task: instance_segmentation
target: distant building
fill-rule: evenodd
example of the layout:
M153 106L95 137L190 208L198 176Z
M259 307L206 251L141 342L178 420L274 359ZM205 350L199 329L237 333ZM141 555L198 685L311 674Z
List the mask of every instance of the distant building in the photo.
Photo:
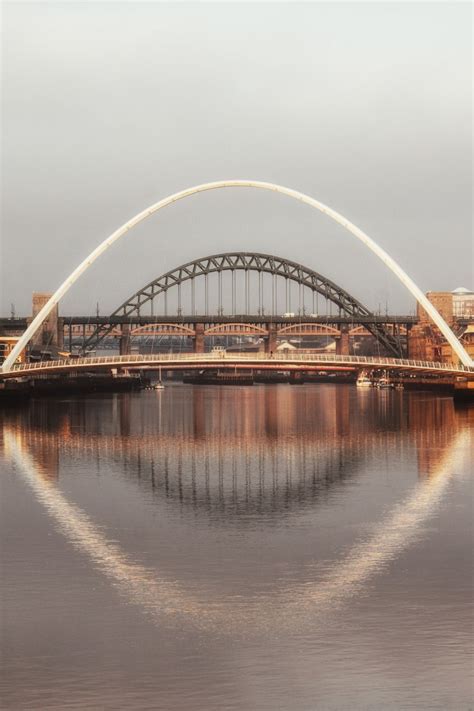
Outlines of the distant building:
M59 318L58 307L57 303L48 316L43 322L38 330L34 335L31 340L29 348L30 352L34 351L39 352L46 351L51 353L57 355L57 350L63 348L63 319ZM51 297L51 293L33 292L32 299L32 317L28 319L28 325L35 318Z
M450 292L427 292L426 296L436 309L445 321L449 324L453 324L453 294ZM431 324L431 318L420 304L417 302L417 313L420 324Z
M279 352L296 351L297 347L290 343L286 341L284 341L277 346L276 350Z
M0 363L2 363L8 356L19 341L19 337L5 336L0 336ZM16 361L21 363L25 361L25 352L26 351L22 350Z
M459 336L460 341L471 358L474 360L474 324L472 323L466 326L463 332ZM445 362L457 363L458 359L453 352L452 348L447 343L443 343L441 347L441 360Z
M470 319L474 319L474 292L463 287L459 287L452 292L453 297L453 314L454 318Z
M474 358L474 292L462 287L460 287L451 292L429 292L425 295L435 307L444 319L453 329L471 358ZM440 361L458 363L458 358L422 306L418 303L417 311L419 322L411 328L408 335L408 351L409 357L417 360ZM462 327L456 322L461 319L468 321L467 326Z

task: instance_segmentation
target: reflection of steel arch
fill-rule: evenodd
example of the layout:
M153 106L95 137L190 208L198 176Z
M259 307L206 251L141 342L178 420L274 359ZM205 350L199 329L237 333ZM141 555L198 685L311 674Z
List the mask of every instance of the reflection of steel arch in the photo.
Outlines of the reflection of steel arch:
M213 273L221 273L225 271L238 271L266 273L292 281L317 293L333 303L342 311L355 320L359 317L367 318L373 316L370 310L335 283L315 271L293 261L267 254L245 252L216 254L186 263L160 276L135 293L113 312L109 318L114 318L139 316L142 307L173 287L180 287L184 282ZM402 356L399 340L378 323L366 326L380 343L396 356ZM91 334L85 343L85 348L95 348L100 341L109 334L112 326L105 324L96 327L95 333ZM259 335L267 332L262 330Z
M224 324L219 324L210 327L204 331L204 336L266 336L268 333L266 329L255 324L235 323L228 323Z
M285 326L278 330L277 335L282 336L329 336L337 338L341 335L339 330L333 327L315 323L303 323L299 324L293 324Z
M417 285L389 254L365 233L335 210L301 192L273 183L251 180L221 180L192 187L173 194L159 201L133 217L116 230L93 250L62 283L33 320L2 365L2 371L10 371L15 361L56 305L90 265L117 240L138 224L159 210L180 200L198 193L219 189L243 187L260 189L280 193L310 206L328 216L347 230L372 251L395 275L408 289L439 329L461 361L466 366L473 366L473 361L461 343L437 310Z
M183 586L174 580L151 575L149 570L130 559L122 552L117 542L108 540L85 512L65 499L58 488L41 475L37 460L33 458L17 434L4 431L6 451L60 530L77 549L88 554L97 568L107 575L132 602L143 607L161 626L163 614L182 615L197 625L214 626L221 633L228 630L235 636L232 620L237 620L238 630L261 628L268 631L270 625L295 623L301 619L306 625L309 613L314 610L320 614L337 609L348 599L352 599L370 579L404 551L439 504L443 493L453 473L463 465L469 452L469 439L466 431L456 437L429 478L408 497L394 508L391 514L383 519L371 535L356 543L343 558L331 565L322 579L309 583L306 578L296 586L292 580L290 598L287 587L282 591L275 591L270 607L266 596L260 596L258 606L234 607L234 594L229 600L223 598L221 592L218 603L208 594L203 596L204 604L183 592Z
M161 324L157 323L138 327L130 331L130 336L167 335L191 337L195 336L195 330L182 324Z
M220 414L218 427L215 418L205 416L205 398L202 391L194 391L190 399L181 400L173 418L162 420L155 411L154 417L160 420L160 432L156 431L152 420L147 420L148 430L136 422L130 400L122 402L119 417L109 433L78 429L64 404L52 414L47 432L40 427L42 419L38 411L35 424L28 421L28 446L42 470L51 476L50 461L73 457L80 451L83 458L110 457L116 462L123 457L128 473L133 471L132 461L138 462L137 484L150 486L171 503L180 505L182 514L221 510L227 517L227 523L245 516L250 509L287 516L298 511L302 495L305 502L317 504L320 494L355 474L359 463L378 457L377 450L389 450L395 460L406 445L405 439L400 440L400 429L404 422L402 400L396 402L396 424L386 428L383 403L379 400L370 411L365 429L354 416L364 406L350 399L348 390L340 390L335 398L330 392L307 394L326 413L325 404L334 408L334 416L322 417L317 428L307 420L302 410L300 393L292 389L252 392L252 404L240 390L237 394L243 416L235 427L229 429L220 404L213 402L213 411ZM424 461L420 474L425 474L440 461L441 453L449 444L460 424L455 421L452 401L444 400L441 410L443 423L452 426L453 430L439 429L440 409L410 402L410 429L405 433L408 440ZM175 416L179 419L181 440L178 452L176 447ZM14 431L23 430L24 417L19 416ZM304 453L294 433L295 428L304 444ZM438 446L434 449L429 442L435 438ZM107 403L111 414L114 407ZM289 465L292 473L288 480Z

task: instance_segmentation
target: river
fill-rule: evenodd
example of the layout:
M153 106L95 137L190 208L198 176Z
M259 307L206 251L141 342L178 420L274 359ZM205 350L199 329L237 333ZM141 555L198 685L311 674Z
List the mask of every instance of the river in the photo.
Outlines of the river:
M56 399L46 398L0 412L1 552L2 576L0 701L4 709L144 709L210 711L298 711L356 709L472 709L473 702L472 464L474 449L474 408L455 408L452 399L428 393L362 390L351 385L191 386L168 384L165 390Z

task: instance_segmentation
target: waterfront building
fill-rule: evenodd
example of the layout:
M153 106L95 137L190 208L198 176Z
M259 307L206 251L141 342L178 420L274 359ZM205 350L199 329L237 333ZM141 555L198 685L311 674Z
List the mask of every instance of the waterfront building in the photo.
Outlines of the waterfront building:
M453 298L453 315L455 319L474 319L474 291L471 291L463 287L459 287L452 292Z

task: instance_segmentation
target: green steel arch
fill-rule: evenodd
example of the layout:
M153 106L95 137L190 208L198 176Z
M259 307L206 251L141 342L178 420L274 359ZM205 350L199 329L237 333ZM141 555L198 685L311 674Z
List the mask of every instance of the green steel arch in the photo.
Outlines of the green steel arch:
M369 318L374 316L374 323L365 326L389 352L398 357L402 356L401 343L380 324L376 323L375 315L365 306L337 284L315 271L300 264L284 258L263 253L245 252L227 252L213 255L190 261L171 270L153 280L132 295L111 314L110 319L114 318L139 316L143 306L174 287L178 287L185 282L213 273L221 273L225 271L254 271L288 279L310 289L335 304L338 308L357 322L358 317ZM104 325L97 327L84 344L85 349L92 349L111 332L115 325Z

